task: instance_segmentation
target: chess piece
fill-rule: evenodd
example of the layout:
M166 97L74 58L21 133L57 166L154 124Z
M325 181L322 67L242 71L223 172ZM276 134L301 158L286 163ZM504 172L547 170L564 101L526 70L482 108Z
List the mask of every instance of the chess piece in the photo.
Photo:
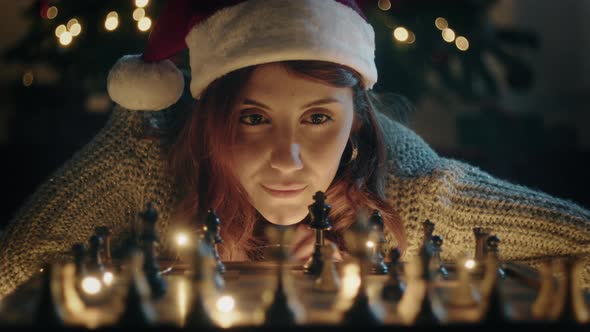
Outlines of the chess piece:
M88 268L87 267L88 273L94 274L101 277L104 272L104 266L101 258L100 251L102 243L102 239L96 235L92 235L89 240L89 246L88 253L89 257Z
M486 251L485 249L486 254L488 254L493 255L495 260L497 263L497 269L498 277L502 279L506 278L506 274L504 270L501 266L500 260L499 257L499 247L500 239L495 235L491 235L487 237L486 242Z
M75 274L78 278L83 276L86 275L86 267L85 263L86 253L86 248L84 244L85 243L75 243L72 247L72 251L73 259L75 266Z
M216 262L217 269L220 274L225 273L225 266L221 260L217 248L217 244L224 243L220 235L220 221L218 217L213 209L208 209L207 215L204 228L205 234L205 238L211 249Z
M552 266L550 260L546 260L541 262L539 267L540 287L536 297L531 307L531 316L536 320L545 320L549 318L549 313L552 303L553 303L556 290L554 286L554 279Z
M588 324L590 321L590 312L587 304L584 298L583 290L579 286L580 271L581 266L579 257L572 256L560 259L556 261L558 274L560 274L558 290L555 297L555 306L551 313L551 317L557 322L561 324Z
M400 264L401 253L398 248L393 248L390 252L390 264L389 269L388 278L384 285L382 289L381 295L383 300L394 302L399 302L404 294L405 288L405 283L403 283L399 275L400 271L401 263Z
M99 226L95 228L95 234L101 238L102 240L101 257L104 264L108 266L112 266L113 262L112 263L111 246L111 242L112 230L106 226Z
M453 290L450 301L449 302L449 306L466 308L467 307L473 307L477 306L477 302L473 287L471 281L470 270L467 266L468 261L467 257L461 257L457 263L457 286Z
M216 271L217 267L215 260L210 253L210 248L208 243L203 239L199 239L193 253L191 274L193 291L189 310L186 316L185 327L209 327L214 325L209 313L206 307L204 299L204 291L211 288L214 282L213 277Z
M142 243L142 249L144 257L144 272L151 290L152 296L155 298L160 298L165 294L167 287L165 280L162 278L159 265L157 261L156 249L159 239L155 226L158 219L158 214L151 202L149 202L145 211L140 214L143 220L143 229L141 237Z
M285 275L286 273L284 264L287 260L289 256L288 251L285 246L286 240L289 236L284 226L269 226L266 230L267 237L272 238L272 242L280 244L277 248L269 252L270 256L279 263L276 272L277 285L274 292L273 299L270 305L266 308L264 322L265 325L275 325L292 326L296 325L298 313L296 309L289 300L287 294L285 287Z
M360 282L357 293L350 308L344 312L342 320L344 324L351 325L377 325L382 323L382 317L380 317L374 307L370 304L368 295L366 289L366 277L369 269L371 254L367 246L367 242L369 238L370 232L369 224L364 211L361 211L356 221L344 235L346 244L350 252L360 269Z
M50 264L46 264L42 269L42 273L41 278L42 278L39 298L34 315L32 318L35 326L56 327L63 327L65 324L63 316L64 314L62 309L61 309L57 300L58 297L53 290L55 288L52 284L58 280L54 280L57 272L56 267Z
M137 326L144 327L150 326L155 324L157 317L154 309L150 302L150 288L143 270L144 258L142 251L131 249L127 254L126 261L127 287L127 293L124 302L124 309L118 320L118 326L127 327L133 327Z
M433 251L433 255L431 261L432 266L435 271L445 279L447 279L449 274L446 268L443 263L441 256L443 240L441 236L436 235L431 237L431 242Z
M371 261L370 273L375 274L387 274L388 268L384 261L384 258L382 252L383 244L385 243L384 230L384 226L382 216L378 210L374 210L369 219L370 235L369 240L372 244L370 261Z
M420 326L428 326L438 324L439 319L433 310L431 301L430 300L432 293L431 289L432 277L430 269L430 263L433 253L432 246L426 243L420 250L418 260L415 262L418 263L419 269L417 276L410 276L413 282L422 289L421 296L418 300L420 302L418 310L413 320L414 324ZM404 301L409 292L405 292L404 296L401 301Z
M434 223L427 219L422 223L423 227L423 238L421 248L431 245L431 241L435 227Z
M322 259L321 248L325 245L324 233L332 228L331 222L329 218L329 214L332 207L325 202L326 197L324 193L318 190L313 197L315 202L308 207L310 214L308 227L315 230L315 242L313 254L304 265L304 273L317 276L321 272L323 263Z
M473 227L473 231L475 238L475 248L474 259L479 263L485 261L486 253L486 241L491 232L488 229L480 227Z
M322 251L323 263L322 270L319 276L315 281L313 289L317 291L324 292L337 292L340 288L340 278L333 259L333 254L337 249L335 243L329 243L322 247Z

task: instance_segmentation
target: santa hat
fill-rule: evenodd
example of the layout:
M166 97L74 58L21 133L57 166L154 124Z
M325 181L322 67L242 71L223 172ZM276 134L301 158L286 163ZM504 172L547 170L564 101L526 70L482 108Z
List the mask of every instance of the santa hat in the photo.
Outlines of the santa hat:
M360 73L366 89L371 89L377 80L377 72L374 60L374 33L356 0L171 0L166 4L149 37L144 54L123 56L112 68L107 78L107 90L112 100L127 109L156 111L167 108L177 102L185 88L183 75L169 58L188 47L189 51L191 78L190 91L194 98L199 99L205 88L215 80L232 71L252 65L289 60L318 60L340 64L351 68Z

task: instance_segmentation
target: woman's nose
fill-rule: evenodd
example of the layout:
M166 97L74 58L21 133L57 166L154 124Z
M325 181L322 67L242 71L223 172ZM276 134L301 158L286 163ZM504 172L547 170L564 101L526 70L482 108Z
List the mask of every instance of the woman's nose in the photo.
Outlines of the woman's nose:
M273 150L271 154L270 163L271 167L285 172L293 171L301 169L303 165L301 158L301 148L300 144L291 141L283 140L277 140L274 144Z

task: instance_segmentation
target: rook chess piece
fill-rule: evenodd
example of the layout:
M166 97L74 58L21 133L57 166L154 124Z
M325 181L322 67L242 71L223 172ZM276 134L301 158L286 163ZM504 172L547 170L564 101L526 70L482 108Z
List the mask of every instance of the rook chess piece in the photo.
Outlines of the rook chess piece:
M315 281L313 289L317 291L324 292L337 292L340 288L340 278L332 257L334 253L337 249L335 243L327 243L322 249L323 261L323 265L322 270L319 276Z
M165 294L167 287L165 280L161 276L159 265L157 261L156 249L159 239L155 226L158 219L158 214L150 201L147 205L147 209L140 214L143 220L143 230L141 238L142 242L142 250L144 257L144 272L154 298L160 298Z
M319 190L313 197L314 203L308 206L310 215L308 228L314 229L316 237L313 254L304 265L304 273L317 276L322 271L322 259L321 248L325 245L324 236L324 232L330 230L332 227L329 215L331 208L332 207L325 202L326 197L324 193Z
M405 290L405 285L402 281L399 274L401 265L400 261L401 255L399 248L393 248L390 252L390 264L389 269L388 278L384 285L382 289L382 299L387 300L385 301L399 302L403 295Z
M377 274L385 274L388 272L388 268L384 261L382 252L383 244L385 243L384 230L384 226L382 216L378 210L374 210L369 219L370 234L370 238L369 242L373 244L371 250L371 256L370 260L371 262L370 273Z

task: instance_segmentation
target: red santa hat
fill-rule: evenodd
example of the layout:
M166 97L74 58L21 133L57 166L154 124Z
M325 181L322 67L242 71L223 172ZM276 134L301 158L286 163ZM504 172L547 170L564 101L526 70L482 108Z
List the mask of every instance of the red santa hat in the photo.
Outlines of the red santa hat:
M107 90L112 100L128 110L163 110L178 101L184 88L184 76L169 58L184 49L189 48L191 78L190 91L194 98L199 99L205 88L215 80L232 71L253 65L288 60L316 60L332 62L352 68L361 74L365 89L371 89L377 80L377 72L374 60L374 32L359 6L362 1L348 0L169 0L150 34L144 54L125 56L118 60L109 73L107 81Z

